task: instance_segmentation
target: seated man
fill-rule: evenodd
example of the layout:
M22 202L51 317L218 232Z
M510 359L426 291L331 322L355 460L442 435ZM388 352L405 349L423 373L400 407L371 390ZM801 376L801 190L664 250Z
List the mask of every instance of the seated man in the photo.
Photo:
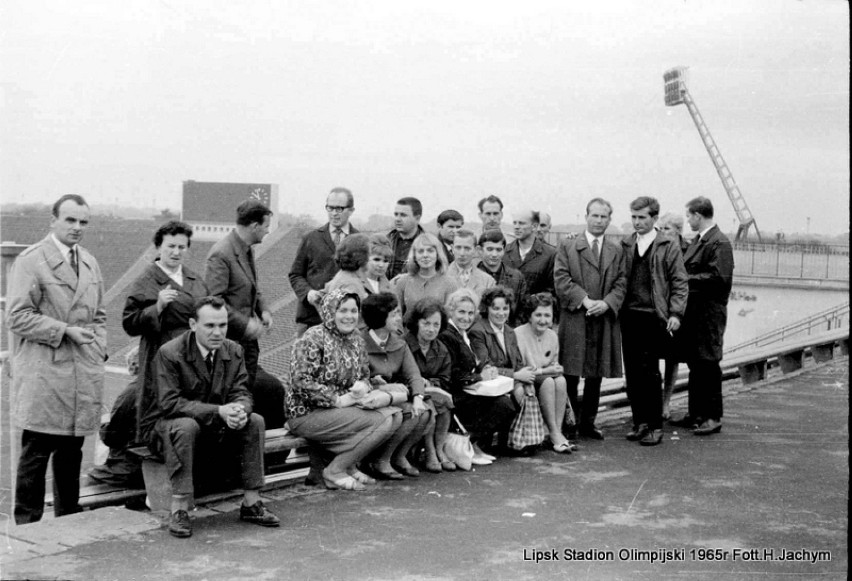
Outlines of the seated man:
M95 466L87 473L92 480L110 485L131 488L144 488L141 463L138 457L128 453L128 449L136 443L136 422L137 398L141 388L139 376L138 347L134 347L126 356L128 371L132 377L128 385L115 400L109 419L101 425L99 433L100 439L109 449L109 453L104 464ZM137 508L133 502L130 507Z
M253 400L247 388L248 379L242 349L236 342L226 339L228 319L224 301L216 297L203 297L195 303L195 317L189 319L190 330L163 345L155 357L156 383L158 391L158 406L152 413L157 415L154 433L149 444L153 451L163 453L172 486L172 498L169 531L175 537L190 537L192 532L188 511L190 500L194 496L193 477L193 463L199 448L215 449L217 458L239 457L244 496L239 519L264 526L279 527L279 519L264 507L259 492L264 483L263 461L265 426L262 416L252 413Z

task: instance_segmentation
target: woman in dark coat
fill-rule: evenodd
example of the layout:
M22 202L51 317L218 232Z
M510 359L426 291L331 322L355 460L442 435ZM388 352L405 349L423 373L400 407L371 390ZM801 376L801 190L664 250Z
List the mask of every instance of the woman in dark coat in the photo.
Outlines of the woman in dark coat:
M445 308L449 317L449 324L439 337L447 347L452 359L452 369L450 390L455 406L455 413L470 433L475 452L473 463L479 465L490 464L496 457L483 453L479 445L490 447L492 435L496 432L507 432L516 413L516 408L509 394L496 397L472 395L464 389L480 381L494 379L499 375L497 368L489 364L487 360L478 360L472 348L472 339L467 335L475 320L479 305L479 298L471 289L462 288L452 293L448 298Z
M133 283L125 303L122 324L126 333L132 337L140 336L139 361L141 388L137 411L139 441L147 441L154 425L146 422L141 418L156 416L146 412L157 405L157 390L154 381L153 360L159 347L189 329L189 319L194 316L194 304L197 299L208 295L208 290L203 278L183 265L184 258L190 247L193 231L191 225L178 221L170 221L157 228L153 240L158 256Z

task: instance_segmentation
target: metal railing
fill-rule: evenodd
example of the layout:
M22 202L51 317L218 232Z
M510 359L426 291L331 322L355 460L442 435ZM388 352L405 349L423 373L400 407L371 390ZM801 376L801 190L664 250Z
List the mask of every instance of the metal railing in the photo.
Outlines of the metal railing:
M736 268L735 274L787 278L849 281L849 246L786 243L781 244L741 242L733 244Z
M809 335L834 329L849 325L850 302L849 301L779 328L726 349L724 353L728 354L748 348L758 348L784 341L793 337L798 337L802 335Z

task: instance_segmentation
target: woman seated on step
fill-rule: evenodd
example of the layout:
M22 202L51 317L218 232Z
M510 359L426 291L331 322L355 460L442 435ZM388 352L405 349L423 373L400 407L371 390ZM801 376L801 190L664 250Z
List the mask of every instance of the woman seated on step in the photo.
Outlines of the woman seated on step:
M358 294L338 289L330 292L323 299L319 311L323 323L307 330L293 345L290 362L290 380L286 392L286 401L289 412L288 424L292 433L308 440L314 453L329 462L320 475L327 487L332 489L361 490L375 481L358 470L358 462L380 446L398 430L401 422L400 408L390 406L393 396L389 393L371 388L369 362L363 339L357 329L360 316L360 299ZM312 470L317 467L312 457Z

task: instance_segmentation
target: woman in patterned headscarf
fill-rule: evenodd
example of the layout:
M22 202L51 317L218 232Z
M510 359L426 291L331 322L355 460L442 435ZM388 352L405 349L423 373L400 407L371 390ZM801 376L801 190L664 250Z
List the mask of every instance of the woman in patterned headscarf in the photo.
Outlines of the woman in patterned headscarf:
M401 420L399 408L391 407L392 396L386 392L372 388L369 382L369 365L363 339L357 331L359 318L360 300L357 293L336 289L326 295L319 310L323 323L311 328L292 346L290 380L286 393L286 401L289 412L288 423L292 433L308 440L312 446L333 456L321 474L326 487L350 490L365 490L365 484L376 482L358 470L358 462L388 439L399 427Z

